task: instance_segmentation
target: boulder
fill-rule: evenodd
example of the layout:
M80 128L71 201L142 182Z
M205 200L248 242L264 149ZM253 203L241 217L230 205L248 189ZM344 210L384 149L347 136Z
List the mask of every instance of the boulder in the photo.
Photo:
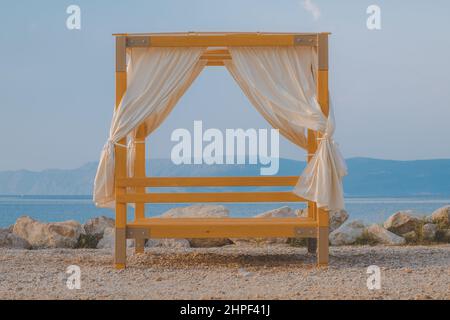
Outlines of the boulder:
M450 243L450 229L446 229L448 230L443 230L441 231L442 235L442 241L449 243Z
M0 248L21 249L31 249L31 244L30 246L29 242L17 235L11 232L10 229L0 229Z
M105 229L114 228L115 224L115 220L111 218L102 216L88 220L83 226L84 231L85 229L85 234L82 234L79 239L77 246L77 248L97 248L99 241L103 238Z
M337 229L330 233L329 237L331 244L336 246L354 244L358 239L362 237L364 233L365 227L362 221L357 220L350 222L344 224Z
M115 243L115 228L106 228L104 231L103 236L98 243L96 248L99 249L114 249ZM127 247L130 248L134 247L134 240L132 239L127 239Z
M329 229L330 233L335 230L337 229L348 220L349 216L349 215L346 210L339 210L337 211L330 211L329 214ZM295 215L299 217L306 218L308 215L308 209L306 208L304 209L300 209L296 210Z
M76 248L80 235L84 233L83 227L76 221L70 221L51 223L43 223L35 220L29 217L21 217L16 222L13 229L13 233L28 241L33 248Z
M402 234L402 236L407 242L414 243L418 241L419 239L419 237L416 231L412 231Z
M337 229L347 221L349 217L349 215L346 210L339 210L337 211L330 211L329 216L329 223L330 233L335 230Z
M438 225L442 229L446 229L450 228L450 206L447 206L440 208L433 212L431 216L432 222Z
M164 213L159 217L168 218L222 218L229 217L229 210L223 206L219 205L193 205L193 206L173 208ZM191 247L201 247L205 248L210 247L219 247L227 245L233 243L230 239L226 238L215 238L211 239L205 238L207 239L187 239L189 242Z
M103 237L103 234L106 228L114 228L115 226L115 220L111 218L105 216L101 216L88 220L83 226L84 229L87 235L99 235Z
M433 241L436 239L436 234L438 230L438 226L436 224L428 223L426 224L424 224L422 228L422 235L424 240Z
M149 239L146 243L145 247L152 248L156 247L169 248L190 248L190 244L188 240L184 239Z
M403 235L412 231L416 231L420 223L420 221L417 217L413 216L413 211L407 210L409 211L399 211L392 215L386 220L384 224L384 228L398 235Z
M299 217L299 214L304 214L301 212L306 212L307 216L307 209L294 210L287 206L284 206L279 208L271 210L255 215L254 218L286 218ZM256 238L254 239L231 239L233 243L239 243L252 242L270 244L274 244L279 243L284 244L288 242L288 238Z
M284 218L297 217L297 216L296 212L289 207L288 206L284 206L279 208L264 212L256 215L254 218Z
M375 224L369 226L366 230L369 237L379 243L387 245L401 245L406 243L405 239L385 229L379 225Z
M172 208L161 215L160 217L167 218L223 218L229 216L229 210L223 206L219 205L192 205L194 206Z
M202 238L200 239L187 239L190 245L190 247L197 248L221 247L227 245L229 245L235 243L231 240L226 238Z

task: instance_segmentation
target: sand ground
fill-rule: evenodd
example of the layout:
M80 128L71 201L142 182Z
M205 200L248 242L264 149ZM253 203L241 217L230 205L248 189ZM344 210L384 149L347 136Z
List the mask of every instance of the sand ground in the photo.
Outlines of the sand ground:
M155 248L147 249L145 254L135 255L130 249L127 270L116 271L112 267L112 258L110 250L76 250L62 249L25 251L19 250L0 249L0 299L450 299L450 245L402 247L362 246L331 248L331 262L328 268L315 268L315 256L308 255L305 248L295 248L284 245L231 245L223 248L201 249L169 249ZM81 290L69 290L66 285L68 274L64 273L69 265L79 265L81 272ZM367 290L367 268L371 264L381 268L381 290Z

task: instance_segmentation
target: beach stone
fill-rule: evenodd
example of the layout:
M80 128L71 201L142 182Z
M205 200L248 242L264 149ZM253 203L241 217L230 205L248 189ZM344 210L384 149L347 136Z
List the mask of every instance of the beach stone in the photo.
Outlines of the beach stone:
M407 242L411 242L413 243L418 241L418 235L416 231L412 231L402 234L402 236Z
M348 220L349 216L349 215L346 210L338 210L336 211L330 211L329 214L329 231L330 233L335 230L337 229ZM299 209L295 211L295 213L297 217L306 218L308 215L308 208L303 208L305 209Z
M10 229L0 229L0 248L21 249L31 249L31 246L28 241L15 234L10 231Z
M33 219L30 217L27 216L17 219L13 229L13 233L21 237L29 242L33 248L76 248L80 235L84 233L83 228L79 222L73 220L69 221L52 223L43 223Z
M287 218L298 217L295 211L291 209L291 208L287 206L284 206L279 208L268 211L255 215L254 218Z
M284 206L279 208L271 210L255 215L253 218L286 218L299 217L299 210L296 211L291 208L287 206ZM241 243L250 242L270 244L284 244L288 242L288 238L256 238L254 239L230 239L235 243ZM303 209L306 211L307 215L307 209Z
M441 229L445 229L450 228L450 206L445 206L434 211L431 216L432 220L432 222L438 225Z
M329 216L329 223L330 233L335 230L337 229L347 221L349 217L349 215L346 210L339 210L337 211L330 211Z
M77 248L97 248L99 241L103 238L105 229L110 228L114 228L115 224L115 220L111 218L102 216L88 220L83 226L84 231L85 229L85 234L82 234L79 239L77 246Z
M162 214L160 217L165 218L224 218L229 217L229 210L221 205L193 205L193 206L174 208L171 209ZM214 238L210 239L206 238L207 239L187 239L189 242L191 247L198 247L202 248L215 247L220 247L234 243L230 239L226 238Z
M408 210L406 211L401 211L397 212L392 215L386 220L384 224L384 228L398 235L403 235L409 232L417 230L418 225L419 227L420 221L418 218L413 216L413 211Z
M292 210L289 206L286 206L263 212L252 217L258 219L283 218L298 218L300 213L302 215L302 209L296 210ZM285 244L289 242L289 238L232 238L231 241L235 244L246 244L250 243L265 244Z
M387 245L401 245L406 243L405 239L385 229L381 226L377 224L373 224L367 228L367 233L370 238L373 239L379 243Z
M115 245L115 228L106 228L104 231L103 236L98 243L96 248L99 249L114 249ZM127 239L127 247L130 248L134 247L134 239Z
M443 230L441 231L442 235L442 241L449 243L450 243L450 229L446 229L448 230Z
M221 205L192 205L194 206L172 208L161 215L160 217L165 218L224 218L229 216L229 210Z
M85 229L86 234L91 235L101 235L103 238L103 234L106 228L114 228L115 226L115 220L111 218L104 216L99 216L101 217L96 217L89 220L83 225L84 231Z
M203 248L220 247L232 244L234 243L231 239L223 238L212 238L198 239L192 238L194 239L187 239L190 244L191 248Z
M155 247L172 248L190 248L190 244L188 240L184 239L149 239L146 243L145 247L151 248Z
M428 223L422 226L422 235L424 240L432 241L435 240L437 231L438 231L438 227L436 224Z
M331 244L336 246L343 245L347 245L354 244L358 239L362 237L364 233L365 227L362 221L356 220L357 221L352 221L344 224L337 229L330 233L329 238Z

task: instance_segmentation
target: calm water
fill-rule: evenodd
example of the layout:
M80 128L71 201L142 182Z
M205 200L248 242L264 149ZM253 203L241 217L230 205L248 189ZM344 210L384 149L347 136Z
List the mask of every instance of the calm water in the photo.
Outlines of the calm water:
M103 215L113 217L113 211L109 209L99 209L94 206L90 197L58 196L0 196L0 227L6 227L13 224L18 217L25 215L30 216L41 221L49 222L69 220L73 219L82 222L84 222L92 217ZM350 215L351 219L360 219L366 222L373 222L377 223L382 222L393 213L399 210L412 209L420 215L429 214L436 209L450 204L450 199L420 197L422 198L346 198L346 208ZM279 203L269 204L224 204L230 211L232 216L239 217L251 216L258 213L277 208L283 205ZM147 205L146 210L147 216L159 215L169 209L178 206L186 206L185 204L175 205L160 204L156 205ZM284 204L296 209L304 207L304 204ZM131 213L134 211L130 208Z

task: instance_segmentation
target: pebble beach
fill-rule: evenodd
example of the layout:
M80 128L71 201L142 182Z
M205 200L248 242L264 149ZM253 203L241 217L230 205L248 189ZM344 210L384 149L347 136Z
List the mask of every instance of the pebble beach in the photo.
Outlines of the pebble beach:
M111 251L106 249L62 249L28 250L0 249L0 299L193 299L383 299L450 299L450 245L416 246L347 246L330 248L330 265L326 268L316 268L314 255L308 254L305 248L293 247L283 244L264 245L244 244L235 244L219 248L146 248L145 254L135 254L129 248L127 269L118 271L113 268ZM71 265L79 265L81 273L81 289L68 290L66 268ZM369 290L367 286L367 267L375 264L381 269L381 289Z

